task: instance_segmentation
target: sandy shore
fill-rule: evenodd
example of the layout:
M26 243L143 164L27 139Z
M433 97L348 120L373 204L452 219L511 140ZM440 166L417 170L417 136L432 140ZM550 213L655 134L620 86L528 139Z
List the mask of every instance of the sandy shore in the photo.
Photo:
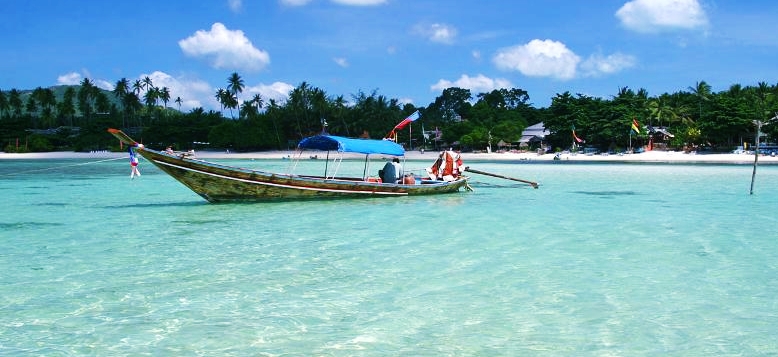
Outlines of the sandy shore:
M637 154L605 155L561 154L559 158L563 161L601 162L644 162L667 163L715 163L752 164L754 160L754 154L691 154L669 151L653 151ZM108 159L126 157L126 152L95 152L91 153L73 152L58 152L17 154L0 152L0 160L24 159ZM555 154L539 155L535 153L463 153L462 157L465 162L506 161L554 161ZM209 151L201 151L196 153L196 157L202 159L281 159L295 153L284 151L275 151L240 153L233 153ZM424 152L412 151L406 153L406 159L411 160L426 160L433 161L437 156L438 152ZM778 157L760 155L759 164L778 164ZM303 157L308 158L316 152L304 153ZM364 155L352 155L356 159L363 159ZM327 154L321 153L317 157L322 158Z

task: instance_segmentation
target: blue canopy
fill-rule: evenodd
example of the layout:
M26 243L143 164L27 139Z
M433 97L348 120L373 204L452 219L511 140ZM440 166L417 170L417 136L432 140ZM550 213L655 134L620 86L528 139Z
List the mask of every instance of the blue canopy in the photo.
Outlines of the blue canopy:
M356 139L337 136L325 135L318 135L303 139L297 146L301 149L315 149L328 151L349 152L367 154L383 154L397 156L404 156L404 150L402 146L394 142L386 140Z

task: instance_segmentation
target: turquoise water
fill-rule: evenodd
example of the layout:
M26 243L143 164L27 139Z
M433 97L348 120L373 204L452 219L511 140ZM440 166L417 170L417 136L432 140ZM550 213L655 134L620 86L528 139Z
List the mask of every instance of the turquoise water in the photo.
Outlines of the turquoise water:
M211 205L143 160L141 178L130 181L127 160L96 162L73 160L0 160L0 355L78 356L658 356L753 356L778 354L778 194L778 166L759 166L753 195L749 195L751 165L517 163L469 163L473 168L541 182L538 191L512 181L473 175L473 192L431 197L255 204ZM286 168L286 161L220 161L246 167ZM361 173L361 163L346 163L343 169ZM424 167L427 162L410 162L409 166Z

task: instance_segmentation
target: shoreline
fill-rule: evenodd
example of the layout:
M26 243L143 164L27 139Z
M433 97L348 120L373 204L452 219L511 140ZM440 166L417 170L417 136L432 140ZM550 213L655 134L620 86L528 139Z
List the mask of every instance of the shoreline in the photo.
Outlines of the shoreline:
M754 164L754 154L699 154L670 151L651 151L637 154L590 155L580 154L561 154L558 161L569 162L639 163L691 163L742 164ZM115 159L127 157L126 152L61 152L27 153L18 154L0 152L0 161L5 160L62 159ZM555 154L517 153L505 152L507 153L461 153L464 162L513 161L533 161L548 162L554 161ZM294 156L294 152L286 151L273 151L240 153L208 151L196 151L196 158L205 159L281 159ZM438 152L430 151L422 153L418 151L406 152L406 160L421 161L427 160L433 161L438 157ZM778 156L760 155L757 163L764 164L778 164ZM364 159L363 155L346 154L343 158ZM303 154L303 158L316 154L312 152ZM318 154L318 158L323 158L323 154Z

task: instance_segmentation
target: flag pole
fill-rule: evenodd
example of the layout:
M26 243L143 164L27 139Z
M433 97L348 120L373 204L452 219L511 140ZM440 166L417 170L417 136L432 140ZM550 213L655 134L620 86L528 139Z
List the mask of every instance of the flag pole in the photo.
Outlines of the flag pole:
M412 123L409 123L409 150L412 150Z

